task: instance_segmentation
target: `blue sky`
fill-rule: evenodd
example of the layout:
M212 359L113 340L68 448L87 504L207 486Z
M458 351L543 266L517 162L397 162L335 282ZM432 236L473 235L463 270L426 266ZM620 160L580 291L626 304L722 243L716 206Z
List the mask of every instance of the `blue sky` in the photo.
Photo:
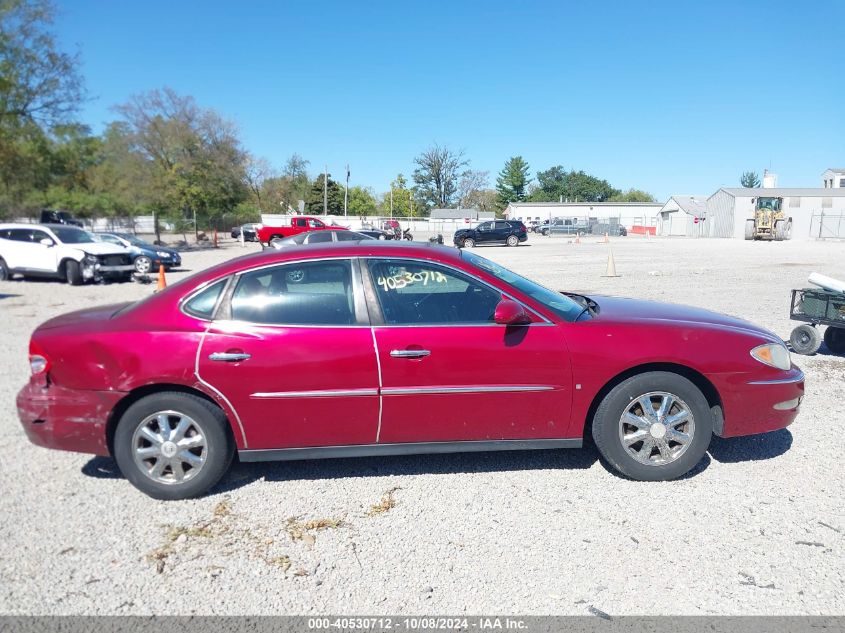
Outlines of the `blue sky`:
M662 199L674 194L710 194L720 186L737 186L742 170L772 168L782 186L819 186L824 168L845 166L845 76L841 46L845 7L840 1L770 2L470 2L429 0L413 2L271 2L58 0L57 35L65 49L79 48L91 101L81 115L96 131L115 116L110 107L148 89L169 86L236 121L246 148L280 166L294 152L306 158L315 174L326 164L337 178L350 163L353 183L385 191L396 173L411 174L414 156L434 142L464 150L474 169L490 171L491 185L508 156L523 155L535 173L558 163L606 178L617 188L642 187Z

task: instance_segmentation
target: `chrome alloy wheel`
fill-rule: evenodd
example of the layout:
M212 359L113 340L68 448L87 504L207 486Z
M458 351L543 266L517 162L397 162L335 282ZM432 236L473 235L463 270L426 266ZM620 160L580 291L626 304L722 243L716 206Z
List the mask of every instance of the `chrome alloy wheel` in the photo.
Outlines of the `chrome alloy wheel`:
M695 428L694 417L688 405L683 400L670 393L657 391L647 393L633 400L622 414L619 423L619 438L625 451L638 462L650 466L662 466L673 462L686 452L692 442Z
M205 464L207 456L207 444L204 432L196 421L183 413L171 410L167 410L154 413L143 420L134 432L132 440L132 450L135 463L146 476L161 484L179 484L194 478L201 470Z

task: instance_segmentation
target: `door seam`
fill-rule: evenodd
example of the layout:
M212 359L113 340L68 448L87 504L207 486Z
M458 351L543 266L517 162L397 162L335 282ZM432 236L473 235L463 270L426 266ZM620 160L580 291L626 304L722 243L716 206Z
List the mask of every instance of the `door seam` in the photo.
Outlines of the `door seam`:
M378 379L378 390L379 408L377 428L375 441L377 445L380 440L380 433L382 424L383 404L383 399L382 390L383 386L382 381L382 373L379 352L375 332L375 327L370 327L377 367Z

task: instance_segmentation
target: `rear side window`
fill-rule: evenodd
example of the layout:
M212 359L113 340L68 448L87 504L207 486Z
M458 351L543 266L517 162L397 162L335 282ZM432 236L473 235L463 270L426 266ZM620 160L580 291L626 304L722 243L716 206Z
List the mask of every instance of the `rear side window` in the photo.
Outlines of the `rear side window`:
M335 235L337 241L356 241L362 239L362 235L358 233L350 231L338 231Z
M308 234L307 243L311 244L323 242L332 242L332 233L329 231L321 231Z
M184 307L185 312L196 317L209 320L213 318L215 309L223 289L227 280L223 279L211 285L197 294L187 301Z
M253 323L273 325L351 325L355 323L353 296L351 284L351 263L348 259L287 264L261 269L242 274L233 293L231 304L232 319Z

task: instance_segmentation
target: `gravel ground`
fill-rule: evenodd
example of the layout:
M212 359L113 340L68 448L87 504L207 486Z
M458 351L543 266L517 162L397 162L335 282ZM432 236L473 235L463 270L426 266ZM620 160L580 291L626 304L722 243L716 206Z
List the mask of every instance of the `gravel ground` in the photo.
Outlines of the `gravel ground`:
M0 282L0 349L0 482L0 612L7 614L190 614L395 613L644 614L845 614L844 514L842 489L845 410L845 359L827 354L795 358L807 374L807 396L799 418L790 429L752 438L713 441L709 454L690 477L671 483L636 483L612 475L591 450L374 458L238 465L208 497L190 502L158 502L143 496L121 478L112 460L37 448L27 442L15 414L14 395L27 379L27 342L33 327L55 314L92 305L146 296L154 287L131 284L73 287L54 282ZM787 337L794 324L788 320L789 288L801 287L812 270L845 279L845 244L828 242L750 243L734 240L646 239L634 236L612 240L619 278L604 278L608 247L591 239L577 246L561 238L533 238L521 248L478 248L478 252L556 288L609 293L692 304L748 318ZM185 268L197 270L249 250L231 244L219 250L185 253Z

